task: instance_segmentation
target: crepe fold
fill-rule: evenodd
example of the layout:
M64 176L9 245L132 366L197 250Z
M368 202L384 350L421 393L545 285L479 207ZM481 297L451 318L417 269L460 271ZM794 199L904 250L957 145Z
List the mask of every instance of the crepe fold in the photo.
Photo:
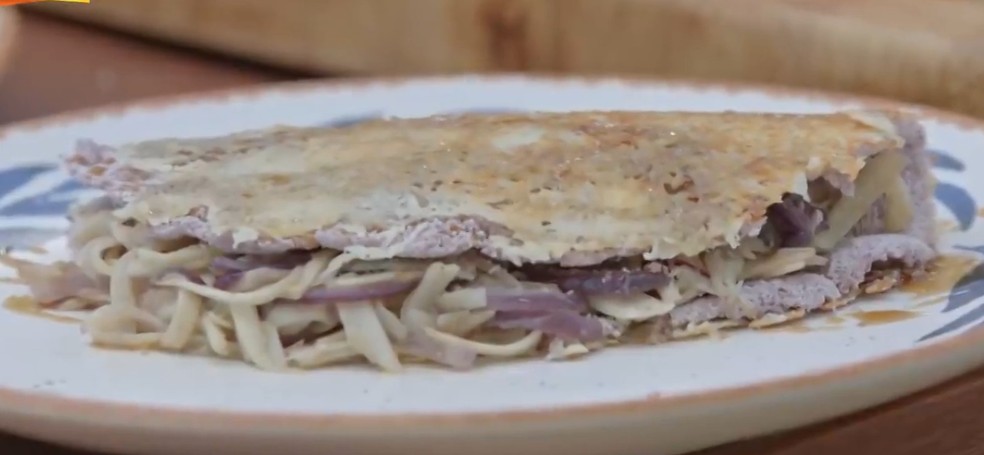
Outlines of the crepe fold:
M920 274L936 255L932 177L922 128L914 118L895 111L854 111L811 115L722 112L587 112L478 115L379 120L342 128L282 126L215 137L163 139L111 147L83 139L65 161L73 176L106 194L72 210L75 262L109 304L141 308L143 294L160 288L180 291L172 303L227 322L202 335L215 353L224 349L216 332L238 339L245 359L262 366L309 362L283 346L317 347L321 364L358 355L391 370L408 351L442 363L461 364L460 355L518 356L548 345L554 358L586 352L609 343L640 339L655 342L739 326L767 326L845 304L861 295L887 291ZM524 338L489 348L488 334L519 330ZM129 294L111 290L110 282L130 279ZM176 314L170 309L158 325L170 327ZM342 344L309 344L322 336ZM245 340L240 324L261 340Z
M821 115L783 115L726 113L585 112L449 117L379 121L344 129L282 127L203 139L165 139L111 148L83 140L68 161L72 174L127 206L127 215L167 236L190 235L227 251L259 253L318 248L349 249L366 258L412 257L433 259L476 249L493 258L519 263L540 262L586 265L612 257L642 254L653 260L693 254L722 245L737 245L743 237L756 234L765 221L766 208L787 193L802 193L808 181L824 179L848 191L869 156L903 147L906 119L877 111Z

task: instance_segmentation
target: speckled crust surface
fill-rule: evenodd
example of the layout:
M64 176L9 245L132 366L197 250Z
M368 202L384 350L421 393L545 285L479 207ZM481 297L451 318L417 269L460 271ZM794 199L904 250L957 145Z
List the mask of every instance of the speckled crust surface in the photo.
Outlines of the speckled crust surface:
M282 127L212 138L168 139L111 147L84 140L66 160L73 175L90 185L103 189L135 220L151 224L162 235L192 235L227 251L272 252L295 248L344 248L362 257L439 257L474 249L495 258L516 262L558 262L564 265L590 265L615 255L644 254L651 260L693 254L755 234L763 222L766 208L787 192L803 192L807 180L825 177L849 186L870 154L901 148L903 141L896 133L897 114L873 112L811 115L657 112L578 112L517 115L481 115L376 121L338 129Z

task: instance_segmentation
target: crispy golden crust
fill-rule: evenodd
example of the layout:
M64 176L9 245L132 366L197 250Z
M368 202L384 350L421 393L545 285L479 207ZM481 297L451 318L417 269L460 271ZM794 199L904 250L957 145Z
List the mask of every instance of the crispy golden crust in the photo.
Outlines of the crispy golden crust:
M342 129L285 127L206 139L167 139L112 148L87 143L67 160L75 175L129 204L126 215L162 228L180 228L204 240L228 239L232 245L284 241L296 247L361 247L365 256L429 256L408 242L427 242L411 235L419 226L443 219L439 232L452 237L466 231L470 236L461 246L479 249L495 257L517 261L555 261L573 253L647 253L651 259L694 253L737 240L758 230L769 204L779 201L784 192L802 191L806 180L835 175L852 182L868 155L902 146L888 114L776 115L728 113L581 112L448 117L379 121Z

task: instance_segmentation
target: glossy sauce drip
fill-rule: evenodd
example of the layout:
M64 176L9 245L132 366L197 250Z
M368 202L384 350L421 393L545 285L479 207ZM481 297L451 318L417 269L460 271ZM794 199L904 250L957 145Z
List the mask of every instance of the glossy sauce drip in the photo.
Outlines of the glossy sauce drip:
M978 262L976 258L963 255L944 255L935 260L928 268L925 275L911 280L900 287L901 291L913 294L919 298L919 304L923 306L923 300L935 301L937 303L944 298L962 278L974 269ZM984 275L979 278L984 279Z
M978 259L965 255L944 255L935 260L928 268L925 275L907 282L901 286L900 290L917 296L916 308L934 305L943 302L955 285L978 265ZM921 314L917 311L903 310L870 310L829 316L822 320L811 319L810 317L766 328L764 330L780 332L805 333L814 331L833 330L846 321L845 317L857 320L861 326L873 326L893 323L916 318ZM984 280L984 268L980 277L974 277Z
M822 319L820 314L808 314L806 317L790 322L767 328L765 330L777 331L795 333L806 333L818 331L823 331L838 330L840 325L846 321L844 318L836 314L830 314Z
M41 318L56 322L67 323L77 323L81 322L79 319L72 317L55 314L48 311L32 298L27 296L11 296L4 301L3 308L10 311L23 315Z
M871 311L862 311L848 314L846 315L859 321L861 326L873 326L893 323L911 319L917 317L921 314L915 311L901 310L873 310Z

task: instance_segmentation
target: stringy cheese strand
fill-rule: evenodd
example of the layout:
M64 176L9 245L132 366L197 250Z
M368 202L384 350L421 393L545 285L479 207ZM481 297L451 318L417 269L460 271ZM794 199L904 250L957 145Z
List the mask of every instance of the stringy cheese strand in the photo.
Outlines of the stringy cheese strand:
M178 293L178 298L175 310L169 325L161 338L161 346L166 349L180 350L187 344L193 334L196 327L196 323L199 319L202 305L202 301L199 296L190 292L181 289Z
M287 365L278 363L269 351L265 330L259 319L256 308L247 306L234 306L230 308L235 328L235 333L244 358L262 368L270 370L278 370L283 368Z
M425 333L437 341L453 345L469 348L482 355L493 357L510 357L519 356L528 353L536 347L542 338L542 333L539 331L532 331L522 338L514 342L503 345L499 345L474 341L449 334L430 328L424 328Z
M295 268L292 272L279 281L264 287L249 292L233 292L225 291L188 281L186 277L175 274L168 275L156 283L157 285L175 287L196 293L206 298L231 306L256 306L269 303L290 293L297 294L289 291L296 285L298 280L303 272L303 268Z
M402 367L393 346L389 340L383 327L378 318L371 302L364 301L343 304L338 306L338 312L346 338L353 349L365 356L368 360L386 371L395 372L400 371Z

